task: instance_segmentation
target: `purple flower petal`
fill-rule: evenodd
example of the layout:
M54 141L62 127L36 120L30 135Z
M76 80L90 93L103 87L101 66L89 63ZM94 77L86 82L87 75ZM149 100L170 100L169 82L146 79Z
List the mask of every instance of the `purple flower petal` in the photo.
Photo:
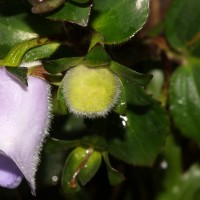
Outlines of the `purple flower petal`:
M22 175L26 178L31 188L33 194L35 194L35 175L39 159L38 157L41 147L43 141L48 132L50 117L50 99L49 101L50 87L44 80L30 76L28 78L28 86L27 88L22 85L5 70L2 66L0 69L0 152L2 152L0 155L0 186L11 188L17 187L20 184Z
M0 185L4 187L11 188L11 189L16 187L21 183L23 176L22 172L19 169L16 165L13 160L12 160L8 157L6 155L0 154Z

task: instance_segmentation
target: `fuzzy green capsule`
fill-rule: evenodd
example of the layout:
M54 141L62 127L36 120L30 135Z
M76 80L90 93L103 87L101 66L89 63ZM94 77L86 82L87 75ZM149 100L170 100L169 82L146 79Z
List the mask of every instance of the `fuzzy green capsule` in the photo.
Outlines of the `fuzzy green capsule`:
M66 1L64 0L46 0L38 1L38 2L37 4L35 0L29 0L33 6L31 12L32 10L32 13L36 14L40 14L50 12L54 10L60 6Z
M106 116L109 112L115 105L119 97L120 93L120 79L112 72L108 68L104 67L91 68L82 64L70 69L69 69L63 80L63 92L65 99L67 105L69 109L69 111L79 116L83 116L89 118L102 117Z

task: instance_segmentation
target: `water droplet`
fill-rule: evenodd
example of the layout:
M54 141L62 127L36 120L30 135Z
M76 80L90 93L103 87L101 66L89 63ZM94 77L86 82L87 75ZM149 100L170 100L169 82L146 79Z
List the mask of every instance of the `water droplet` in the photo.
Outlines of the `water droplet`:
M53 177L52 175L52 185L56 185L58 182L58 176L54 175Z
M124 121L128 121L128 118L125 116L120 115L120 118L124 120Z
M122 120L122 124L125 128L126 127L128 119L126 116L124 116L120 115L120 117Z
M163 169L167 169L168 167L168 163L164 160L160 163L160 167Z
M122 123L122 124L125 128L126 124L126 121L123 120Z

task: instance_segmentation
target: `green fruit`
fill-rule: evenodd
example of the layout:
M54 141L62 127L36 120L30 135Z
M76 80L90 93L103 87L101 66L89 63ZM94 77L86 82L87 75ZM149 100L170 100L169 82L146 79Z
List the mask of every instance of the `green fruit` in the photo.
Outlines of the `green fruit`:
M79 116L83 116L87 117L92 118L100 116L105 116L113 108L117 101L120 94L120 80L115 74L105 67L101 67L91 68L82 64L70 69L69 69L67 73L64 78L63 85L63 92L69 111Z

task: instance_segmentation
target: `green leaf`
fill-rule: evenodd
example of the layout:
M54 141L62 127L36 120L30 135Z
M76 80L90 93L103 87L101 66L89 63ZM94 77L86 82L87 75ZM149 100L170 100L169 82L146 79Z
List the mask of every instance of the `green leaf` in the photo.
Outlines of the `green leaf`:
M52 138L48 138L47 142L45 143L44 150L48 153L55 153L63 151L66 151L72 148L76 147L80 145L80 140L63 140Z
M56 74L64 71L81 63L83 58L81 57L70 57L68 58L63 58L55 60L47 61L43 63L44 67L48 72L52 74Z
M56 12L51 13L46 17L52 20L66 21L77 24L81 26L86 27L88 24L90 14L91 10L91 5L83 6L78 6L74 4L67 2L65 2L64 6Z
M146 106L150 105L153 101L153 100L150 96L145 93L144 89L138 86L137 86L131 82L130 82L123 78L121 78L126 96L126 99L127 103L131 105Z
M200 81L199 77L200 71L200 61L195 61L193 60L178 68L173 75L171 80L170 97L170 109L175 124L181 131L184 135L194 140L200 144L200 108L199 104L200 100Z
M199 19L200 17L200 1L193 0L187 1L189 0L173 0L171 4L170 8L167 14L165 25L166 32L167 38L169 41L172 47L180 51L185 52L190 51L191 53L199 56L200 54L200 33L199 35L200 29Z
M141 86L145 86L149 83L152 78L152 75L149 74L147 75L142 74L134 71L116 62L112 61L111 65L110 66L110 70L117 74L120 78L124 79L128 82L130 82L134 85Z
M68 114L68 111L65 100L62 90L63 90L63 88L62 81L58 89L57 94L57 100L58 110L59 114L65 115Z
M27 51L24 56L22 62L28 62L36 60L41 60L39 59L47 58L54 54L55 52L59 47L60 45L60 43L51 43L49 44L44 45L37 47L33 48Z
M44 76L47 81L51 84L56 86L60 86L61 82L62 82L63 76L61 73L55 74L50 74L46 72ZM34 70L33 72L30 72L34 74ZM28 70L31 71L31 69Z
M90 67L105 66L110 64L111 63L111 59L110 57L103 46L99 44L98 44L91 48L91 49L85 57L84 56L83 63L86 65Z
M24 67L12 68L14 67L6 67L7 71L22 84L27 87L28 85L28 76L27 78L28 69Z
M0 8L0 58L1 58L5 57L12 47L21 42L32 39L38 37L44 37L44 36L52 34L61 32L61 24L57 22L57 23L51 21L43 18L44 17L34 15L29 12L29 8L26 7L27 4L22 1L18 0L20 1L7 0L2 2Z
M89 150L87 151L91 151L91 153L87 161L81 170L78 176L78 179L82 185L84 185L90 181L94 176L98 170L101 164L102 158L101 159L101 154L99 152L92 150L87 149Z
M109 181L111 185L116 185L122 182L122 180L123 182L125 178L124 178L123 174L122 174L111 166L109 158L107 153L104 152L103 155L104 160L106 164L107 168Z
M153 101L151 97L145 93L145 92L142 86L146 86L149 81L151 80L152 76L153 75L146 75L139 73L136 72L120 64L115 62L111 62L110 69L119 76L120 79L123 85L124 91L126 95L126 102L132 105L146 106L152 103Z
M158 196L157 200L167 200L171 199L178 200L196 200L200 199L200 169L199 165L192 165L189 170L185 173L184 174L180 174L173 185L171 185L171 188L165 191Z
M7 55L2 61L3 65L6 66L15 67L19 66L24 55L28 50L34 47L39 46L46 44L48 44L50 42L49 39L45 38L36 38L31 40L25 41L14 46Z
M94 29L102 34L105 40L105 43L109 44L120 43L125 41L131 38L136 32L140 30L146 21L148 16L149 8L149 0L100 0L94 0L93 14L91 18L92 21L91 24Z
M111 136L108 138L108 152L112 155L118 159L130 164L139 165L152 165L156 158L160 152L162 146L168 133L168 128L169 126L167 117L165 112L163 108L156 102L146 107L144 106L129 106L126 117L121 117L122 121L121 122L123 129L113 132L115 133L109 132L106 134ZM112 130L111 126L108 130Z
M90 43L89 50L91 50L95 45L99 44L104 45L104 40L101 34L97 32L93 32L92 35L91 42Z

